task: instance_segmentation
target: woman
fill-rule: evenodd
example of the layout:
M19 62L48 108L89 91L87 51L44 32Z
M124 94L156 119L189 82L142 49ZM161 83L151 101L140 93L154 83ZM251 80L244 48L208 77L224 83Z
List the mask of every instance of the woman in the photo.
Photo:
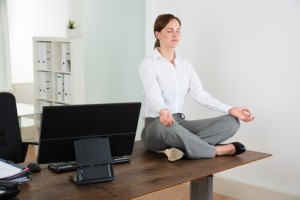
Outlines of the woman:
M151 151L165 153L170 161L174 161L182 158L185 152L186 157L191 159L208 158L224 155L235 155L243 153L245 150L245 146L238 142L227 144L220 144L235 134L239 128L239 120L249 122L255 119L247 108L233 107L225 104L217 100L204 90L201 82L191 64L186 60L181 58L175 50L180 40L181 32L181 23L178 18L170 14L164 14L157 17L154 26L154 34L156 38L155 47L153 53L142 61L139 71L145 98L145 125L142 132L142 141L145 147ZM183 114L184 101L187 94L191 95L194 99L202 105L212 110L227 114L214 118L188 121Z

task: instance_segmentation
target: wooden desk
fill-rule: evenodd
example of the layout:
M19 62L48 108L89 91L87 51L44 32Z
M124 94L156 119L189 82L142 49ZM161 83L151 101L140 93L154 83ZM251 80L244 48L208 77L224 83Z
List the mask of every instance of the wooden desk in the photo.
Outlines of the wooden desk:
M163 154L152 153L145 150L140 141L135 144L131 162L114 165L115 180L110 182L98 183L90 185L77 186L67 178L77 172L72 172L57 174L47 169L47 165L42 165L42 172L33 174L33 179L27 183L20 185L21 189L21 193L17 196L19 200L35 199L40 199L44 200L51 199L83 199L87 200L94 199L106 200L115 199L128 199L140 196L190 181L191 183L191 199L195 199L197 195L206 195L205 199L212 199L212 174L216 173L252 162L271 156L270 154L251 151L247 151L243 154L238 156L225 156L212 159L188 160L183 159L175 162L169 162Z

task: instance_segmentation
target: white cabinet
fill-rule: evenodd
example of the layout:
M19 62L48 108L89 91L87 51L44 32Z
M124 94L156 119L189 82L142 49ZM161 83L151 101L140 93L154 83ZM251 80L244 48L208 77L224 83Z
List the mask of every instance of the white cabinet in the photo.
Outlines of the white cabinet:
M84 55L84 46L82 38L68 38L46 37L33 37L34 73L35 93L36 105L40 107L47 105L81 104L85 104L85 78Z

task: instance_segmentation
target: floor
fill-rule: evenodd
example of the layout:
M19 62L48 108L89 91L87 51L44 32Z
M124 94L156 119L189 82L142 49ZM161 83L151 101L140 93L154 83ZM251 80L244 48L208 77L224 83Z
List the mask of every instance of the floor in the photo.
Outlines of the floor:
M189 198L189 185L185 184L182 184L169 188L156 192L133 199L134 200L155 200L159 199L164 200L188 200ZM230 197L226 197L226 196L214 193L213 196L213 200L237 200Z
M155 200L159 199L164 200L188 200L189 198L189 185L185 184L181 184L176 186L159 191L146 195L132 199L135 200ZM32 161L36 160L35 156L34 155L34 147L32 146L30 146L27 154L26 161ZM214 192L213 199L214 200L236 200L236 199L219 194L215 193Z

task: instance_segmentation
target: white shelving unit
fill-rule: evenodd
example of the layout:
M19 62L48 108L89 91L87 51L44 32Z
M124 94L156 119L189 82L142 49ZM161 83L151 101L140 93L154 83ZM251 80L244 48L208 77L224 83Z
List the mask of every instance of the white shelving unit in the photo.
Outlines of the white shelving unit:
M40 107L45 106L57 105L80 104L85 104L85 80L84 57L84 46L82 38L69 38L47 37L33 37L33 43L34 75L35 94L36 106Z

